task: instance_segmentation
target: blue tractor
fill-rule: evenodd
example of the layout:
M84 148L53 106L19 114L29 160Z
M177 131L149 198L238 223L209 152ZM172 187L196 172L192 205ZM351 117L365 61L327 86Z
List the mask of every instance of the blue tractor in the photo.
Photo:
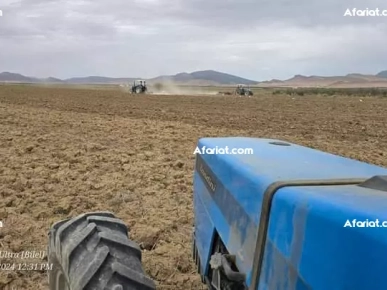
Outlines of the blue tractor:
M192 254L202 281L212 290L386 290L387 246L387 169L278 140L231 137L227 138L204 138L199 140L194 175L194 204L195 216L192 242L193 248ZM103 290L156 289L155 283L144 273L141 262L141 250L129 237L126 225L110 212L95 212L58 222L51 227L49 240L48 259L53 267L49 274L50 290ZM249 148L254 154L212 154L220 148L232 153L234 149Z
M193 239L193 258L203 282L207 283L210 289L291 290L387 290L386 270L387 265L387 169L293 144L276 140L248 138L205 138L200 140L198 146L213 152L217 148L251 148L255 153L250 155L197 154L194 178L194 205L195 215Z

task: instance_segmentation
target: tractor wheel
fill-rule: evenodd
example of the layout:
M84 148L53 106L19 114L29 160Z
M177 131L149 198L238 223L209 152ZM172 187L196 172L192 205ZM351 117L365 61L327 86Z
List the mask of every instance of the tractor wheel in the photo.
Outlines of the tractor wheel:
M49 290L127 290L131 289L148 290L156 289L154 282L144 274L141 261L141 250L138 245L129 239L127 226L112 214L107 212L85 213L77 217L58 222L51 227L49 234L48 261L52 268L49 272Z

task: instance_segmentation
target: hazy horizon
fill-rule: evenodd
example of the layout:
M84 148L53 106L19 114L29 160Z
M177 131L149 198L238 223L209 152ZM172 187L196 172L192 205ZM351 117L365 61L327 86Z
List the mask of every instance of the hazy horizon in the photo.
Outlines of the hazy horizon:
M118 78L126 79L124 78L145 79L151 79L163 76L173 76L180 73L194 73L185 71L176 73L177 74L169 75L161 75L155 76L148 78L143 78L140 76L121 76L99 75L77 75L64 78L60 78L55 76L43 76L27 75L19 72L5 71L0 71L0 75L2 73L13 73L22 75L26 77L37 78L39 79L54 78L62 80L81 78L94 77L102 77L120 79ZM349 75L353 74L368 75L374 75L374 76L381 72L382 71L377 71L379 72L369 74L365 74L361 72L351 72L341 75L318 75L314 74L310 75L303 75L301 76L310 77L314 76L321 77L340 77ZM264 79L260 80L250 79L243 76L238 75L234 75L234 76L244 78L249 80L254 81L260 82L274 80L272 79L277 79L279 78L268 79ZM293 75L285 79L279 79L280 80L286 80L302 74L293 74ZM214 71L221 73L229 74L228 72L224 72L213 70ZM213 69L209 69L207 70L212 70Z

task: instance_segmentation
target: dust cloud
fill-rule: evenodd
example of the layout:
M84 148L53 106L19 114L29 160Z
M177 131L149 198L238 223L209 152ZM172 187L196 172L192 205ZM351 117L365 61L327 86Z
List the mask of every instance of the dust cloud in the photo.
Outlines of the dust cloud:
M210 89L212 88L201 87L195 86L197 87L189 86L180 86L174 83L170 82L164 82L162 83L157 83L152 85L151 84L149 89L151 93L159 95L217 95L218 93L217 91L213 90Z

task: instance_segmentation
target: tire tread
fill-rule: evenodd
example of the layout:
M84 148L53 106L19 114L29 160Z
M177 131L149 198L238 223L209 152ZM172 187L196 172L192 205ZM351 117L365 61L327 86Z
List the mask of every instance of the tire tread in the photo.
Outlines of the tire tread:
M134 242L129 239L127 226L121 220L116 218L112 213L106 212L94 212L84 214L68 220L59 222L53 225L50 231L48 254L50 260L54 265L58 271L62 272L71 290L152 290L156 289L155 284L144 272L141 261L142 255L140 247ZM64 290L62 289L52 289L57 272L52 273L54 274L49 273L49 277L51 290Z

